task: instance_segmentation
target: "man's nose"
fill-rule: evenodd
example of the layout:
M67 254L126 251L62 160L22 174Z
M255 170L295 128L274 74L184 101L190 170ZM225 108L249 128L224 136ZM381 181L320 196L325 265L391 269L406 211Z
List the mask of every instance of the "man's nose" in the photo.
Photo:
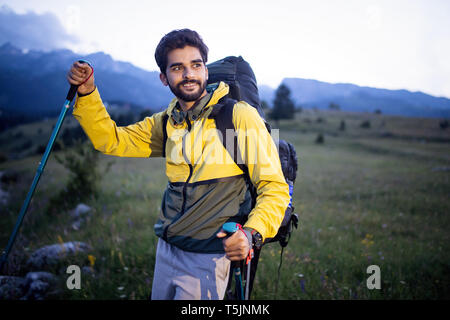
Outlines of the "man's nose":
M193 75L193 70L191 69L193 68L187 67L184 69L183 78L188 79L192 78L194 74Z

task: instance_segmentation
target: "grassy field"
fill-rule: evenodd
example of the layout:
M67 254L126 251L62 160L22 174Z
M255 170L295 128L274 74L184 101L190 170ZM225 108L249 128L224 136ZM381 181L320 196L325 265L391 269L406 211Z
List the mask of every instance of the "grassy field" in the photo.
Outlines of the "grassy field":
M263 247L253 294L253 299L450 299L450 293L450 200L450 129L439 129L439 119L420 119L371 114L305 110L293 120L279 122L280 137L294 143L299 157L299 171L294 194L294 204L301 222L284 253L279 282L276 277L280 258L280 246L274 243ZM65 186L68 171L54 160L52 155L40 183L11 256L10 273L20 275L27 273L25 262L31 252L39 247L63 241L81 241L89 243L93 248L89 258L82 256L66 263L92 266L95 276L83 275L81 290L66 290L56 298L75 299L146 299L150 293L153 272L156 238L153 231L166 181L164 164L162 159L125 159L101 156L101 165L113 164L102 180L99 196L86 202L95 212L81 230L73 230L67 209L55 213L49 206L49 199ZM17 171L19 177L5 186L11 195L9 203L0 210L0 246L5 246L41 156L31 151L36 144L47 143L42 137L23 157L0 162L0 171ZM22 153L13 137L23 140L36 138L50 131L52 120L44 123L25 126L1 133L2 153ZM366 271L370 265L379 265L381 273L381 289L368 290L366 281L370 275ZM315 143L319 134L323 135L324 143Z

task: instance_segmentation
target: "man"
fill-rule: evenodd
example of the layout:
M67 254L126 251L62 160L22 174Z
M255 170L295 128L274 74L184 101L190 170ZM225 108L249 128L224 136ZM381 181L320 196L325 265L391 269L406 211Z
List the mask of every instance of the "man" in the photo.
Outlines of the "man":
M175 96L167 109L126 127L119 127L112 121L103 105L90 68L87 64L74 63L68 75L68 81L78 86L78 96L73 113L97 150L110 155L132 157L153 157L166 156L166 172L169 182L163 197L159 218L154 227L158 240L152 292L152 299L223 299L230 271L230 261L245 260L256 238L263 240L276 234L289 201L289 193L274 144L255 108L244 102L235 103L233 118L242 159L246 164L251 181L257 189L258 198L252 210L251 198L243 173L224 148L213 119L208 118L215 105L228 94L229 88L223 81L211 93L206 90L208 76L207 61L208 49L197 32L187 29L171 31L162 38L155 52L155 57L161 72L160 79L164 86L168 86ZM243 230L228 236L220 227L228 221L245 223Z

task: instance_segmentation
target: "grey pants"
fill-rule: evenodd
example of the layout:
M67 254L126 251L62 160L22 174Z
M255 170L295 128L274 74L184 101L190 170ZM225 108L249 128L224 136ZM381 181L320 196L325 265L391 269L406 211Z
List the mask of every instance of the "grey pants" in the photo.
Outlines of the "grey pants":
M189 252L180 249L159 238L157 247L155 268L152 288L151 299L156 300L222 300L224 297L230 269L230 260L226 259L225 254L210 254Z

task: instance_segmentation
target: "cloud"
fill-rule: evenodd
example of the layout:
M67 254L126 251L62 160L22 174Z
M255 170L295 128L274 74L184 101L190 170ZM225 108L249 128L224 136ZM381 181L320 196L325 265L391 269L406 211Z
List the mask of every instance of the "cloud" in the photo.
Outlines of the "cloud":
M9 42L18 47L25 49L30 49L46 51L68 47L72 44L80 42L78 38L68 33L55 15L51 13L37 14L30 11L24 14L17 14L7 6L0 7L0 45Z

